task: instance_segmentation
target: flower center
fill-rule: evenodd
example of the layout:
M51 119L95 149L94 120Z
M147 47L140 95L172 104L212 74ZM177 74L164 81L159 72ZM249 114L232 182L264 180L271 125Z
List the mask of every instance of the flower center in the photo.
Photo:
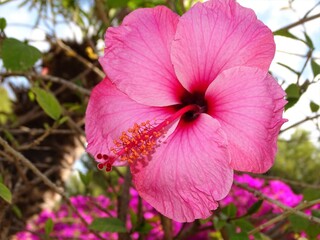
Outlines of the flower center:
M207 101L206 101L203 93L198 92L192 93L187 92L182 96L181 100L182 104L177 106L179 109L189 105L197 105L198 107L199 108L195 110L193 109L187 112L183 115L183 120L188 122L192 121L198 117L201 113L203 113L207 112Z
M155 149L161 142L161 138L164 137L168 129L174 121L181 117L185 118L187 115L192 114L194 115L201 112L201 108L197 104L192 104L183 107L160 123L156 124L151 123L149 120L140 124L136 123L130 128L126 131L122 132L121 136L117 139L114 140L114 147L111 148L112 155L108 155L100 153L96 154L96 158L101 161L97 166L101 171L105 166L105 170L108 172L112 170L112 165L116 160L125 161L131 164L135 163L138 160L143 159L148 156L155 151Z

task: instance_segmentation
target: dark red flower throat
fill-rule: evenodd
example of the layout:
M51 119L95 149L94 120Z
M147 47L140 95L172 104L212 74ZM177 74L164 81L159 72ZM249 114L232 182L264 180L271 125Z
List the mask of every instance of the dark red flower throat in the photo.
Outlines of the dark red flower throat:
M198 109L196 109L186 112L182 117L183 120L187 122L190 122L194 120L202 113L206 113L208 108L206 99L205 98L205 94L203 93L198 92L192 93L186 92L181 98L181 100L182 104L177 105L177 108L180 109L186 106L190 105L194 105L198 106Z

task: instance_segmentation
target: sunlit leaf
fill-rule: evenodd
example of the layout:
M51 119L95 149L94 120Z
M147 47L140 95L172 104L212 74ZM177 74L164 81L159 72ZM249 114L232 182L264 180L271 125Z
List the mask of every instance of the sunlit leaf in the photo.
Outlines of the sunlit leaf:
M11 203L12 199L12 195L10 191L4 184L0 183L0 197L4 200L9 203Z
M41 52L36 48L13 38L7 38L3 40L2 49L2 56L4 67L9 70L16 71L24 71L29 69L35 64L37 60L39 60L41 56Z
M0 124L5 124L8 119L8 113L9 115L12 111L12 105L8 94L6 89L1 87L0 88L0 120Z
M35 92L37 102L41 107L49 116L55 120L59 119L61 115L62 111L61 107L58 101L54 95L49 92L37 87L34 87L31 89L34 94Z

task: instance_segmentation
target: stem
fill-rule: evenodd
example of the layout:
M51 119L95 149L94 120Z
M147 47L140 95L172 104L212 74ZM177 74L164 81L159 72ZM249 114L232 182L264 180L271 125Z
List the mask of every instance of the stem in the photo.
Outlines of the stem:
M131 178L131 173L129 169L128 168L125 176L122 190L122 194L118 197L118 218L125 223L126 223L127 216L129 203L130 198L130 194ZM130 238L130 234L128 233L119 233L118 236L119 239L125 240L129 240Z
M164 232L164 239L168 240L172 240L173 238L173 233L172 220L162 215L160 215L162 227Z

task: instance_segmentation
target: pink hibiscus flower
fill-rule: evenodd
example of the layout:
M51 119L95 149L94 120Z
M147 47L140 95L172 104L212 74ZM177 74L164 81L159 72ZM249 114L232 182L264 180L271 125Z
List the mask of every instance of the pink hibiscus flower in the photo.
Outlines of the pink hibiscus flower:
M147 9L139 9L129 14L120 26L108 28L105 41L106 45L105 53L100 62L108 77L93 89L86 113L86 131L88 143L87 151L92 154L99 163L98 167L110 171L112 166L124 165L128 164L133 174L133 182L139 194L162 214L177 221L189 222L195 219L209 217L218 206L218 202L228 194L233 180L233 170L261 173L266 171L272 166L276 152L277 135L283 122L282 114L285 103L283 90L267 72L274 55L275 47L272 33L256 16L252 10L242 7L233 0L213 0L205 3L198 3L181 17L164 6Z

